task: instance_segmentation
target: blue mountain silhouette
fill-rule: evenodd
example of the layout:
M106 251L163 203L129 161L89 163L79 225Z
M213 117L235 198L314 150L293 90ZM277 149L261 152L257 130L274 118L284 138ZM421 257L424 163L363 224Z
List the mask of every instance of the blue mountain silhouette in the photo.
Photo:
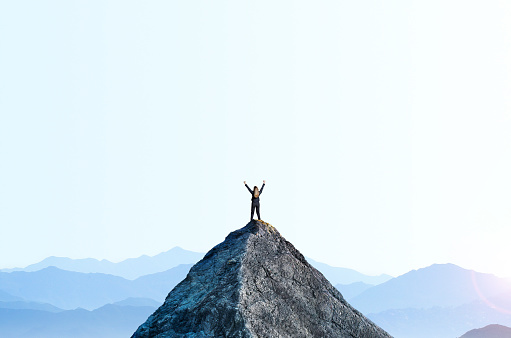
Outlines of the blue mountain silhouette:
M362 282L366 284L377 285L385 282L393 278L393 277L389 275L383 274L376 276L371 276L363 274L357 271L352 269L339 267L335 267L328 265L324 263L318 262L310 258L306 258L309 263L310 264L317 269L334 285L339 284L343 284L345 285L357 282Z
M58 313L38 310L18 309L4 309L0 308L0 336L4 338L43 337L76 338L94 337L97 338L113 338L128 337L136 329L140 322L144 321L156 308L151 306L125 306L109 304L95 310L89 311L82 309L71 310L59 312Z
M433 337L438 338L449 338L458 337L469 330L495 323L503 325L511 326L511 294L505 293L484 301L479 300L463 305L455 307L435 307L427 309L408 308L408 309L387 310L376 314L369 314L368 317L376 323L385 329L396 338L404 337L425 338ZM488 330L483 330L479 334L488 333ZM481 335L477 336L486 338L491 336ZM496 337L502 338L506 336L497 336Z
M374 286L375 285L368 284L361 282L354 282L356 283L346 284L338 284L334 286L342 293L342 294L344 298L348 301L357 296L363 292Z
M182 264L193 264L200 260L204 254L186 250L179 247L175 247L167 251L154 256L143 255L137 258L130 258L117 263L106 260L99 260L91 258L79 259L74 259L63 257L49 257L40 262L28 266L24 268L2 269L1 272L25 271L29 272L41 270L48 267L53 266L63 270L87 273L102 273L114 275L129 279L135 279L141 276L165 271Z
M464 334L459 338L511 338L511 328L509 327L496 324L491 324L493 325L488 325L482 328L472 330Z
M79 307L91 310L106 304L123 300L130 297L150 298L162 303L169 290L185 278L191 265L181 265L166 271L145 276L132 281L116 276L98 273L84 273L67 271L52 267L33 272L16 271L8 273L0 271L0 290L15 297L21 298L28 301L48 303L63 309L74 309Z
M466 304L479 299L481 295L488 298L511 291L511 285L508 280L491 275L467 270L453 264L435 264L428 267L412 271L369 289L350 300L351 304L365 314L374 313L392 309L420 308L429 308L437 306L444 307L451 307Z

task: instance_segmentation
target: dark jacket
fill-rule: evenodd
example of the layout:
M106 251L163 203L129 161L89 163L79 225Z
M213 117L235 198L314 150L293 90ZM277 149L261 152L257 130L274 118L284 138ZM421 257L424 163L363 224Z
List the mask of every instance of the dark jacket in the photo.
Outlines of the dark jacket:
M246 183L245 185L249 191L252 195L252 203L259 203L259 197L255 198L257 197L254 197L254 193L249 187ZM259 196L262 194L264 186L265 186L264 182L262 186L259 190Z

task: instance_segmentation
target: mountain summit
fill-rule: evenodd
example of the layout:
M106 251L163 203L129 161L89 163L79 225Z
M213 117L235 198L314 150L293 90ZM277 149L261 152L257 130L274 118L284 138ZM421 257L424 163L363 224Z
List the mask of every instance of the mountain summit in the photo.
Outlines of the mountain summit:
M133 334L132 338L151 337L338 337L391 337L386 332L377 326L348 304L343 297L325 278L322 274L308 263L303 256L290 242L286 241L272 225L261 221L252 221L244 227L229 234L226 239L208 252L201 261L192 267L186 278L169 293L163 305L154 312Z

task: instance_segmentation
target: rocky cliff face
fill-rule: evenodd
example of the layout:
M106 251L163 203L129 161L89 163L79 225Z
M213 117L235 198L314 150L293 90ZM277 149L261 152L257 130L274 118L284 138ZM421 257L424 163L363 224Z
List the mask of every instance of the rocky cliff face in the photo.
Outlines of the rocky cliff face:
M259 221L252 221L243 228L233 232L221 243L208 252L201 261L192 267L187 277L170 292L163 305L152 314L138 329L132 337L275 337L391 337L387 333L377 326L348 304L341 295L324 277L321 273L308 264L300 252L290 243L285 240L272 225Z

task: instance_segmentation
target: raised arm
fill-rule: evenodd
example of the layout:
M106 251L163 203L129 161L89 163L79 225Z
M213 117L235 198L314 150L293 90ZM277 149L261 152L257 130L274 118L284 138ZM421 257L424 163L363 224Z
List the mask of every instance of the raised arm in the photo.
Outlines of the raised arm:
M260 190L259 193L260 194L262 194L264 186L265 186L265 180L263 180L263 185L262 185Z
M246 183L246 181L244 181L244 183L246 187L252 195L253 192Z

